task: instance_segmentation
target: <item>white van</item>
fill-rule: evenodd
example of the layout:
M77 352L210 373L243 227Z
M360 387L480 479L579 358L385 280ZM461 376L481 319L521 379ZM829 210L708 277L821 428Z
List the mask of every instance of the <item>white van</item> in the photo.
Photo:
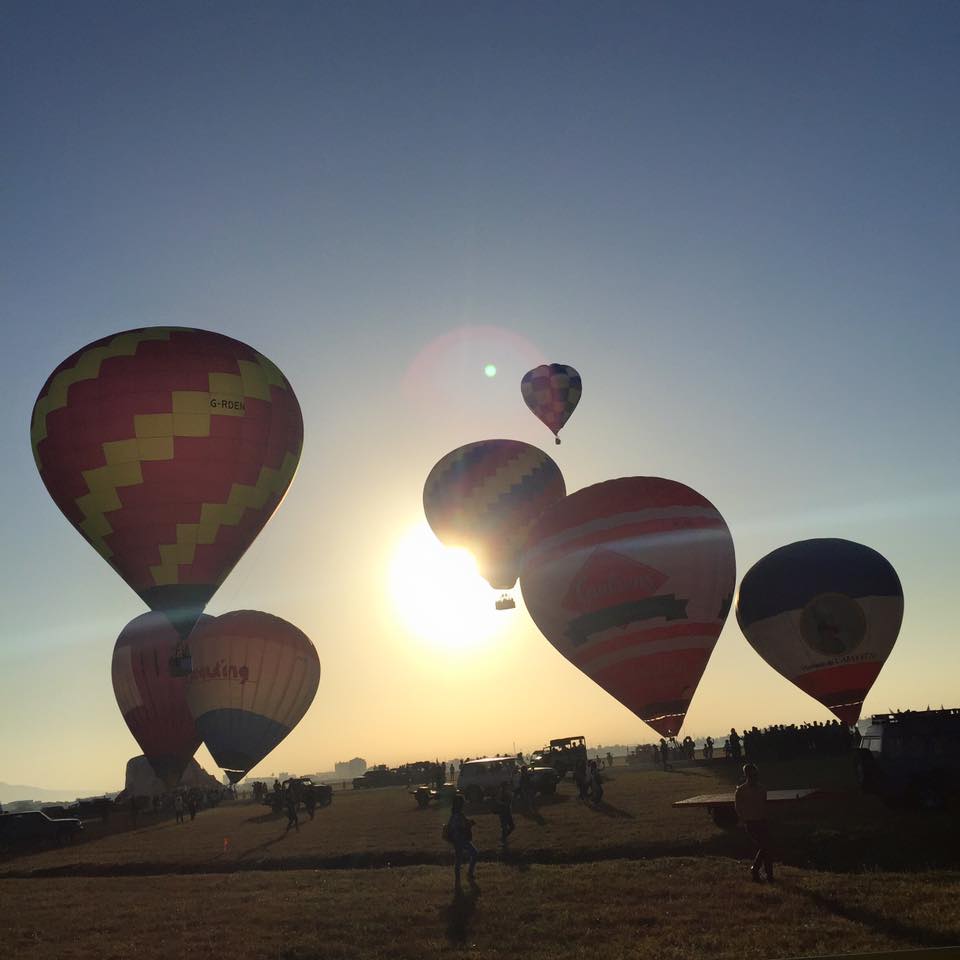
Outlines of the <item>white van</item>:
M456 788L471 802L477 802L486 797L495 796L504 782L508 783L515 790L519 782L519 766L516 758L507 756L478 758L464 762L460 768ZM543 794L555 794L558 779L556 772L551 767L530 767L531 783L534 791Z

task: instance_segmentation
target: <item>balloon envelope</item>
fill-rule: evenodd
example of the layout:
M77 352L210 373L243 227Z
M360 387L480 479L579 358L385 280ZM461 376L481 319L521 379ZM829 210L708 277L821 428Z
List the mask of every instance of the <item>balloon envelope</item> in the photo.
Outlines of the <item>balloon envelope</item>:
M33 408L31 436L36 463L48 492L67 518L152 610L165 611L185 638L204 606L277 507L291 481L299 459L303 433L301 411L291 387L277 367L251 347L221 334L186 328L155 327L130 330L91 343L62 362L48 378Z
M194 667L188 681L187 700L198 729L213 758L234 782L241 778L281 742L307 712L319 686L320 666L315 646L302 631L278 617L255 611L237 611L217 617L197 628L189 638Z
M521 392L524 400L529 408L556 436L573 413L582 395L582 384L580 374L570 365L553 363L541 365L527 372L523 377L521 383Z
M119 708L127 725L157 777L171 790L178 782L183 772L202 740L187 704L186 696L187 678L172 675L168 665L180 638L166 615L150 611L135 618L121 632L114 647L111 670L113 687ZM200 623L212 619L201 616Z
M746 573L740 587L735 615L749 643L769 665L828 708L843 722L852 726L858 719L864 700L897 638L903 615L903 595L900 581L892 565L879 553L866 546L842 539L812 539L783 546L764 557Z
M531 532L520 580L525 603L541 632L565 657L663 736L676 736L725 620L735 585L734 543L723 517L705 497L681 483L659 478L634 477L611 480L578 491L546 510Z
M466 548L473 553L481 574L494 588L508 590L515 584L519 571L521 555L530 527L544 509L564 497L565 489L562 473L552 459L536 447L514 440L494 439L467 444L449 453L434 466L427 478L423 493L424 512L429 525L440 541L448 546Z

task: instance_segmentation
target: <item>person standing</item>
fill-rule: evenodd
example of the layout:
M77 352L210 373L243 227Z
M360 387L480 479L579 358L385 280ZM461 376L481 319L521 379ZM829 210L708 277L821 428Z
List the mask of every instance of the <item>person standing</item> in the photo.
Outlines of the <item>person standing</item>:
M584 757L578 757L575 763L574 772L574 778L578 791L578 801L585 802L588 798L588 786L587 763Z
M445 832L446 838L453 844L455 852L455 888L458 892L461 887L461 867L465 857L468 861L468 880L472 885L475 880L475 871L478 852L472 841L472 833L474 821L466 817L463 811L464 805L464 797L458 794L453 799L452 804L451 815L447 823Z
M754 882L760 882L760 869L762 864L768 881L773 882L773 863L769 848L769 834L766 811L767 795L766 790L759 782L758 768L753 763L748 763L743 766L744 782L739 785L735 793L735 807L738 818L743 822L746 834L758 848L751 869L751 877Z
M659 741L661 765L663 771L667 771L668 761L668 745L664 737L661 737Z
M513 792L510 783L504 780L500 786L498 797L498 806L497 811L499 816L501 831L501 844L505 846L509 835L516 829L512 813Z
M519 779L519 792L525 808L526 812L530 814L534 813L533 789L529 767L525 764L520 768Z
M184 806L182 794L176 793L174 800L175 822L179 824L184 822Z
M603 794L602 777L596 760L591 760L589 766L589 785L590 797L594 805L598 805L602 802Z
M195 820L198 807L197 804L197 798L194 792L191 791L188 797L187 806L191 821Z

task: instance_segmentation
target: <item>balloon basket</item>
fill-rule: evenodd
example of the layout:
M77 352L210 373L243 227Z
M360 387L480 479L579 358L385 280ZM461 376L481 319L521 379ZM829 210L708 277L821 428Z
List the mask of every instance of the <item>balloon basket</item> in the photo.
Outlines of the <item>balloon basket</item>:
M512 598L505 594L496 601L495 606L497 610L506 610L515 609L516 604Z

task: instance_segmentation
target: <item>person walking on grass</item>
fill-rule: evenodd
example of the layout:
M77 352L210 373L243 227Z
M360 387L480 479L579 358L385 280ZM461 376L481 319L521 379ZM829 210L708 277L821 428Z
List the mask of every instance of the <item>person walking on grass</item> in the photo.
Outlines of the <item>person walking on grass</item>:
M602 777L596 760L591 760L589 766L589 788L590 798L594 805L598 805L602 802L603 794Z
M506 846L509 835L516 829L512 813L513 791L508 781L502 781L497 798L497 810L500 822L501 832L501 845Z
M464 797L458 794L453 799L452 804L451 815L444 829L444 837L454 846L455 854L455 888L458 892L461 888L461 867L465 857L468 861L468 880L472 885L475 880L475 871L478 852L472 841L472 833L474 821L466 817L464 813Z
M760 882L760 870L762 864L768 881L773 882L773 862L769 848L769 834L766 811L767 795L766 790L759 782L758 768L752 763L748 763L743 766L744 782L739 785L735 793L735 809L738 817L744 825L746 834L758 848L751 868L751 877L754 882Z
M289 832L290 828L294 827L297 833L299 832L298 805L298 801L291 784L285 791L286 810L288 818L288 823L285 832Z

